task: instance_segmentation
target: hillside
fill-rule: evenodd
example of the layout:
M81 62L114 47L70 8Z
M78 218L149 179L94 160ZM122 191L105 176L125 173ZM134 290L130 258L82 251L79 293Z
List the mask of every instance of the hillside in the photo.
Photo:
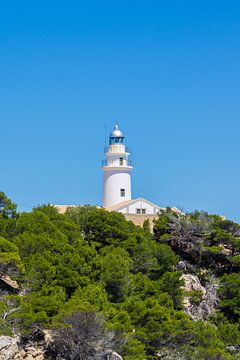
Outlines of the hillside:
M122 214L86 206L69 209L65 214L59 214L55 208L48 205L38 206L28 213L17 213L16 206L4 193L0 193L0 290L0 342L8 336L19 339L18 348L41 347L42 359L88 360L95 359L121 359L110 350L122 355L123 360L165 359L174 360L211 360L240 359L240 226L234 222L203 212L197 212L181 215L168 210L161 214L155 223L152 234L147 221L142 228L126 220ZM9 359L21 359L15 353ZM1 352L0 359L8 359Z

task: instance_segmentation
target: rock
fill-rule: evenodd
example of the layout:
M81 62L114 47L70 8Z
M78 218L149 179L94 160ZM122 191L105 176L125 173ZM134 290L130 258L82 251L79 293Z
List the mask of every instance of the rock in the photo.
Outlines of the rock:
M107 350L104 356L104 359L109 360L123 360L123 359L119 354L112 350Z
M19 339L17 337L1 336L0 339L0 360L12 360L14 356L18 353L19 349L17 344Z
M190 315L193 320L206 320L211 313L215 310L218 303L217 290L219 286L217 279L212 276L208 282L205 287L202 286L197 276L189 274L184 274L180 277L184 282L183 289L188 292L196 291L200 291L202 294L201 298L196 302L192 301L192 297L186 295L183 300L183 304L185 312Z
M18 337L0 336L0 360L46 360L45 353L45 348L46 344L50 341L51 337L51 333L47 331L47 336L43 342L41 336L36 336L42 341L33 343L32 339L32 335L28 338L29 342L28 343L26 337L24 337L24 341ZM103 353L97 358L104 360L124 360L118 353L113 350L109 349Z
M21 345L31 344L43 342L45 341L45 334L43 330L38 326L34 326L36 327L33 327L30 333L26 335L22 335L21 338Z
M232 346L227 346L226 349L228 351L235 356L238 355L240 355L240 347L238 344L237 346L231 345Z
M184 354L175 349L165 348L164 347L160 350L159 350L157 354L156 353L157 358L167 360L187 360L187 359Z
M19 351L17 355L15 355L14 360L22 360L25 356L25 352L23 349Z
M179 261L177 265L175 266L175 270L179 271L177 270L181 270L185 272L186 272L187 268L187 265L185 261Z
M176 265L174 268L176 271L180 271L179 270L184 272L185 273L193 273L194 271L194 267L195 269L194 265L191 264L185 260L180 260Z
M34 360L34 357L30 354L26 354L26 357L25 355L24 360Z
M44 346L42 346L38 347L37 344L32 344L28 347L27 345L22 347L22 345L19 337L0 336L0 360L43 360L45 359L44 354Z
M48 330L43 330L44 336L44 340L46 345L50 343L53 339L53 335L52 331Z
M18 291L19 290L19 286L17 282L13 280L8 276L7 275L3 275L0 277L0 281L5 284L8 288L14 291Z
M25 347L21 352L21 356L20 357L16 357L12 360L43 360L45 359L44 354L44 349L41 347L37 347L37 344L36 347L34 346Z
M185 285L184 284L184 289L187 291L192 291L199 290L203 292L203 296L204 294L205 296L206 290L201 284L197 276L190 274L184 274L181 276L181 280L183 280Z
M232 250L227 247L226 245L222 244L218 245L222 247L222 248L221 252L226 255L228 256L232 254Z
M203 296L204 294L205 296L206 290L201 284L197 276L189 274L183 274L180 279L184 281L184 284L183 289L187 292L197 291L201 291ZM187 313L192 317L192 306L191 297L189 296L185 296L183 300L183 305Z

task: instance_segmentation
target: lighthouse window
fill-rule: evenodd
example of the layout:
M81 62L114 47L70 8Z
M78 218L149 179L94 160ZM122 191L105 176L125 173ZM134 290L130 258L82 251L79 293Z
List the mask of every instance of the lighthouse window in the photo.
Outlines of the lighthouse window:
M123 158L119 158L119 163L121 167L123 164Z
M120 195L121 197L125 197L125 189L120 189Z

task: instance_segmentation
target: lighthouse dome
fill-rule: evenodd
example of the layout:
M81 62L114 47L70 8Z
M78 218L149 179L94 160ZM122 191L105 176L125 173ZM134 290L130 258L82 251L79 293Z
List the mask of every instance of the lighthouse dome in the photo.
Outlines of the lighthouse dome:
M124 137L122 131L120 130L118 125L115 125L114 129L113 130L110 135L110 138L122 138Z

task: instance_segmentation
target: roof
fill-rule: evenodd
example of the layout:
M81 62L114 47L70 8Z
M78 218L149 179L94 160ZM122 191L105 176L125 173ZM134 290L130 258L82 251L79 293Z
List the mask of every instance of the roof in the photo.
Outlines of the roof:
M142 201L147 203L152 206L156 207L160 209L165 210L165 208L163 208L156 204L151 202L148 200L140 197L132 200L124 201L122 202L107 208L105 208L109 211L115 211L120 210L124 208L129 205L131 205L139 201Z
M118 138L122 138L124 137L122 132L119 128L118 125L115 125L114 129L113 130L110 135L110 138L116 138L114 137Z

